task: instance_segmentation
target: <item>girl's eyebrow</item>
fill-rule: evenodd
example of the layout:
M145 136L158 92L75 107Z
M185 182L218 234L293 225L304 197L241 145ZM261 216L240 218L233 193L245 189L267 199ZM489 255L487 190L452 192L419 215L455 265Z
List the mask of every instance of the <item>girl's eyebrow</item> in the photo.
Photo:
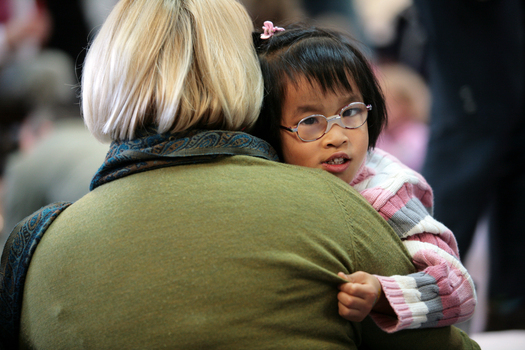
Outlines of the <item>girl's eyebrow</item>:
M296 114L311 113L317 112L318 111L322 109L323 105L321 102L316 102L314 103L306 104L298 106L295 110ZM342 108L353 102L361 102L362 98L355 94L352 93L347 96L341 99L342 103L339 109L336 113Z
M304 113L311 112L319 111L322 107L322 103L317 103L319 104L310 104L298 106L295 111L300 114Z
M355 102L361 102L362 98L355 94L350 94L346 99L346 105Z

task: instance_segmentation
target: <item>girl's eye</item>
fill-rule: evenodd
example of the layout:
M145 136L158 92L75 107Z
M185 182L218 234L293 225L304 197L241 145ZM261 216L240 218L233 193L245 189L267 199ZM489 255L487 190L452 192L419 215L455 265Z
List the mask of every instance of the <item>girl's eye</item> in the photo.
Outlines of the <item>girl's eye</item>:
M319 123L318 117L314 116L310 117L308 117L302 120L301 123L302 124L306 126L315 125Z
M350 117L358 115L361 111L359 108L349 108L345 110L341 113L342 117Z

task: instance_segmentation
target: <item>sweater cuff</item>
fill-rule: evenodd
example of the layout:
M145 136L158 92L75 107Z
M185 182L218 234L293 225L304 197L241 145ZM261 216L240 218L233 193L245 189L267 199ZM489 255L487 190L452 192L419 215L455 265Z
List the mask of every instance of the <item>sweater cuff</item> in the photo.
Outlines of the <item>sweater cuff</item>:
M415 278L408 276L392 276L388 277L375 275L379 280L382 286L383 291L396 315L398 319L374 312L371 313L371 317L382 330L390 333L405 329L423 328L441 326L439 320L443 319L443 307L438 287L436 285L425 287L425 301L421 297L421 286L418 286Z

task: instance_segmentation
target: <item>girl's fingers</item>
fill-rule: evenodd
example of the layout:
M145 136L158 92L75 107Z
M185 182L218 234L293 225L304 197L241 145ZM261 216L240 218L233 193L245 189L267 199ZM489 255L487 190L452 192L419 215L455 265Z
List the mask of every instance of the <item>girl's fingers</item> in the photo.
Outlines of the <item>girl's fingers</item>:
M340 304L348 308L348 309L363 310L370 310L372 306L372 304L370 301L347 294L341 291L338 295L338 300Z
M341 292L348 294L355 297L369 301L373 301L376 299L378 291L371 285L367 285L355 283L345 283L341 285L340 284L339 288Z
M338 303L339 311L340 316L350 321L356 322L360 322L361 321L367 316L369 312L362 310L349 308L342 304L343 303Z

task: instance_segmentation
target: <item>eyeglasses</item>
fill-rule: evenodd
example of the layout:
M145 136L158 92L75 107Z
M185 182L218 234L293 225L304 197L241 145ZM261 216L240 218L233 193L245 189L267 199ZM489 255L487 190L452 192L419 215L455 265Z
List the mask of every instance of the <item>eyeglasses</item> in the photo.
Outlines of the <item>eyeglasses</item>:
M283 129L297 134L300 139L305 142L311 142L319 139L329 132L334 123L346 129L355 129L361 127L366 122L368 115L368 111L372 110L372 105L366 105L361 102L354 102L342 108L338 115L327 117L319 114L306 117L300 120L296 127L291 127L279 126Z

